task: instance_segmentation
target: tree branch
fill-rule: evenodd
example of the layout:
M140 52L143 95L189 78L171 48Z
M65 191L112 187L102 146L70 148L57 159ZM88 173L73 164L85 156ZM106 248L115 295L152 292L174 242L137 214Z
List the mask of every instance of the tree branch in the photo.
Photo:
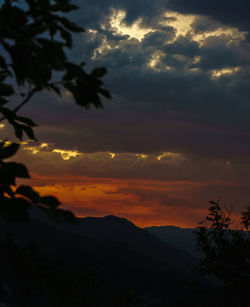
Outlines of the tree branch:
M32 89L26 97L13 111L13 112L17 112L18 111L26 104L27 104L34 94L38 91L39 91L39 89L35 88L33 89Z
M35 88L33 88L19 105L12 110L12 112L16 113L18 111L26 104L29 102L29 101L39 89ZM0 122L4 120L5 118L6 120L6 116L2 116L4 117L0 118Z

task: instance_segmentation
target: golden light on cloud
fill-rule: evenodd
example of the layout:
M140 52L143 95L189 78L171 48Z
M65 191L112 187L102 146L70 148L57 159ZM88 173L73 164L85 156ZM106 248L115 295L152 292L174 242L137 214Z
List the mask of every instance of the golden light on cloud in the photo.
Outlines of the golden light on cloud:
M225 68L218 70L212 70L211 73L211 77L214 79L220 78L221 76L226 75L231 75L240 71L240 67L227 67L229 68Z
M167 11L164 15L165 19L161 23L161 24L173 27L176 32L176 36L173 41L177 39L181 35L185 36L188 34L192 35L192 40L197 42L201 45L203 45L204 41L209 37L219 36L224 35L228 37L228 44L236 43L244 39L247 33L242 31L235 27L222 27L224 26L219 27L215 30L211 31L205 31L200 34L193 33L192 25L195 21L197 15L192 15L188 14L186 15L182 14L172 11Z
M190 68L189 71L194 72L199 72L202 71L198 68Z
M24 144L29 146L23 146L23 148L24 150L29 151L34 155L43 154L41 153L46 153L46 155L50 155L51 154L56 153L60 154L61 158L66 161L72 159L70 158L75 158L82 155L83 154L75 150L65 150L56 148L55 149L53 144L45 143L41 143L40 145L34 146L30 146L28 144Z
M157 67L158 65L159 63L160 65L161 59L164 55L165 54L161 51L159 50L155 52L152 56L148 63L148 67L149 67L157 71L158 71L162 70L162 66L161 68Z
M48 148L49 146L49 144L47 143L42 143L40 146L40 148Z
M192 28L191 26L195 19L195 15L186 15L171 11L168 11L164 14L166 18L165 20L161 22L164 26L165 25L173 27L176 31L176 36L182 35L184 36L189 32L190 32Z
M191 63L195 64L199 63L201 60L201 56L196 56L193 58L193 62Z
M163 58L168 56L166 52L159 49L165 46L170 45L183 36L191 42L195 42L201 47L215 43L218 41L226 46L237 46L241 41L245 39L247 33L242 31L235 27L227 27L217 22L212 28L208 26L206 30L201 33L195 32L195 24L201 16L188 14L182 14L172 11L167 11L163 12L157 26L153 27L145 26L142 18L139 18L130 25L126 25L126 10L116 9L112 8L108 19L101 25L101 29L110 32L114 35L128 35L128 40L114 41L104 34L94 29L89 28L87 31L90 35L90 40L97 36L100 41L99 45L93 52L92 61L101 56L105 56L117 48L121 51L134 44L140 51L140 45L147 33L159 31L159 26L166 26L174 28L175 34L172 40L168 40L161 42L161 47L151 46L148 50L146 63L146 67L157 72L167 71L172 72L176 70L174 62L180 63L191 72L196 73L202 70L194 66L201 61L201 56L195 56L188 64L189 69L185 65L187 62L187 57L177 50L174 54L170 54L169 58L173 58L172 64L168 65L164 64ZM211 78L218 78L222 75L235 73L238 68L231 69L230 68L219 71L212 71ZM209 24L213 23L213 20L208 19L203 22ZM127 57L131 61L132 55ZM190 66L192 63L194 67Z
M142 40L147 33L154 31L152 28L148 28L142 27L142 19L140 18L136 21L130 26L126 25L125 21L124 20L126 16L126 11L124 10L120 10L112 9L112 13L110 17L110 25L112 29L115 34L124 35L129 35L130 38L134 38L139 40L140 41Z
M115 158L116 156L116 154L114 153L108 152L110 153L108 153L111 159Z
M149 164L154 163L155 159L164 163L167 161L169 163L174 163L178 161L181 162L187 158L182 154L173 152L153 153L124 153L122 152L116 153L108 151L106 152L94 152L92 153L82 152L75 150L66 150L58 148L55 148L54 144L48 143L42 143L36 146L31 146L27 142L23 147L24 150L29 152L33 155L39 155L39 158L44 159L44 161L51 161L55 158L55 154L59 154L62 159L63 160L67 161L74 158L79 157L82 163L92 163L90 162L100 163L107 162L110 166L113 162L116 166L117 161L116 157L119 157L119 165L132 165L138 160L146 160L147 158Z
M3 129L5 126L5 124L0 124L0 129Z
M0 140L0 142L3 142L4 143L4 147L6 147L12 144L12 142L3 140Z
M179 159L181 156L181 154L172 152L165 152L161 154L156 157L157 160L160 161L165 158L175 159Z
M33 146L29 146L29 142L22 142L23 145L28 145L28 146L23 146L24 150L30 151L33 155L35 155L39 153L43 150L47 149L48 150L51 145L52 144L44 143L39 144L41 145Z
M242 40L244 40L247 33L248 32L244 32L240 31L236 28L225 28L221 27L213 31L204 32L201 34L197 34L193 36L193 40L196 41L202 46L205 40L210 37L218 37L222 35L224 35L227 40L228 40L227 45L233 44L237 44Z
M149 68L154 70L158 72L163 71L173 71L176 69L173 66L165 65L162 63L162 59L165 55L162 51L158 50L152 55L152 56L149 61L147 65Z
M145 154L136 154L136 158L137 157L141 159L146 159L150 156L149 155Z
M86 32L88 32L92 34L97 34L98 32L98 31L90 28L86 30L88 31Z
M97 58L97 56L102 54L107 51L112 50L112 48L108 41L109 40L105 37L104 37L101 44L100 43L99 47L94 50L93 55L91 59L93 60Z
M39 151L40 151L38 146L28 146L23 148L28 151L29 151L34 155L39 153Z
M112 47L107 38L105 35L101 35L97 30L90 28L89 28L85 31L90 34L90 38L89 36L90 41L94 41L96 37L96 35L100 35L102 39L100 45L96 48L95 48L93 52L93 57L92 55L91 59L94 60L98 57L98 55L104 54L103 53L107 52L112 49ZM102 29L106 30L105 29L105 25L102 25Z
M63 160L70 160L72 158L76 158L76 157L81 155L82 154L77 151L64 150L60 149L55 149L51 152L58 153L61 155L61 156Z

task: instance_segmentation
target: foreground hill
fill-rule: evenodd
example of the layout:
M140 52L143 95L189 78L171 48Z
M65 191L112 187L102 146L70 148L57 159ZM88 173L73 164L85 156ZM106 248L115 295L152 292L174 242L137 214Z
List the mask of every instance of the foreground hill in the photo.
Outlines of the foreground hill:
M40 256L52 258L59 262L64 271L85 272L89 270L96 273L100 287L100 292L104 300L101 306L105 306L105 301L109 302L110 298L129 289L134 289L138 295L161 298L165 303L170 300L179 292L185 293L183 285L191 279L190 269L196 264L196 260L185 252L163 242L145 230L137 227L132 223L126 220L112 216L101 218L90 218L80 219L79 225L59 224L43 218L32 219L29 224L15 223L0 221L0 239L3 243L9 233L21 248L34 242L38 247ZM6 257L5 250L0 248L1 272L0 282L9 282L13 288L17 287L15 277L11 267L12 263ZM47 305L39 298L40 304L36 302L36 306ZM27 279L27 284L33 284L32 279ZM29 275L23 271L24 280ZM28 266L28 271L33 269ZM29 303L28 307L35 303Z
M76 233L100 240L106 240L114 242L121 242L127 245L128 247L145 256L150 256L156 260L176 268L187 271L193 268L197 263L196 259L195 259L186 252L168 243L164 242L144 229L138 227L126 219L111 215L109 216L96 218L96 217L79 218L80 225L68 225L67 230Z

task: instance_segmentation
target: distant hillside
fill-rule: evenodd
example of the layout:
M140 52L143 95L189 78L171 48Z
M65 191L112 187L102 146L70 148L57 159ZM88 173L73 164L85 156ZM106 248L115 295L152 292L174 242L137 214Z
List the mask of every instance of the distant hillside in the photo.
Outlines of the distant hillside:
M163 241L176 247L184 250L190 254L191 255L197 257L199 256L199 252L196 250L195 245L196 244L195 237L193 233L194 229L188 228L182 228L174 226L153 226L151 227L146 227L145 230L154 235Z

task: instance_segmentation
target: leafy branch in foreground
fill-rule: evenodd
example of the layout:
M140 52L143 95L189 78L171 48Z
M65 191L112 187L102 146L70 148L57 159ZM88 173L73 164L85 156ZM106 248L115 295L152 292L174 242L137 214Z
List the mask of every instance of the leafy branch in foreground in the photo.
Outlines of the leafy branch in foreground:
M84 63L77 64L70 61L66 52L73 47L73 34L81 33L85 30L64 16L77 8L70 0L5 0L0 7L0 114L0 121L7 121L14 129L15 136L21 141L25 135L29 140L36 140L34 129L37 125L32 119L19 115L18 112L38 93L45 90L51 90L60 96L66 91L71 93L77 105L87 108L93 107L102 108L101 97L110 98L110 94L104 87L102 79L107 70L102 67L93 69L89 74L84 69ZM19 144L3 142L0 145L0 215L14 219L27 219L28 209L31 205L35 205L60 220L64 217L73 221L73 216L70 212L57 209L60 204L53 196L42 197L29 186L23 186L16 188L16 178L28 178L29 174L27 169L24 165L13 162L3 161L13 156L19 148ZM14 100L16 104L15 108L9 106Z
M69 211L58 209L60 203L54 196L41 196L29 186L20 186L16 188L12 188L16 185L16 178L30 178L28 170L23 164L12 162L4 162L4 160L14 155L18 149L20 145L16 143L10 143L2 142L0 145L0 202L0 216L15 221L22 221L27 222L29 217L28 210L32 205L36 206L60 222L60 221L64 219L70 222L76 222L73 214Z

